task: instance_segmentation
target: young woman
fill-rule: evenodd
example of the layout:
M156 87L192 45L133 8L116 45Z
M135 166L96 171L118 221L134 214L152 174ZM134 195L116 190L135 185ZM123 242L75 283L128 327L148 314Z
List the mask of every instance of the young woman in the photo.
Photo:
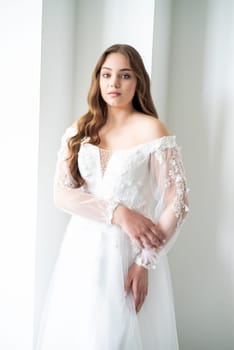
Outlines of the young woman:
M41 325L37 350L177 350L178 346L170 278L166 255L176 238L181 224L188 210L186 180L182 162L175 136L169 136L165 127L159 120L151 97L149 78L139 53L132 47L125 45L113 45L105 51L99 60L93 73L91 86L88 97L88 112L65 131L58 156L54 189L54 198L56 206L72 215L67 228L50 286Z

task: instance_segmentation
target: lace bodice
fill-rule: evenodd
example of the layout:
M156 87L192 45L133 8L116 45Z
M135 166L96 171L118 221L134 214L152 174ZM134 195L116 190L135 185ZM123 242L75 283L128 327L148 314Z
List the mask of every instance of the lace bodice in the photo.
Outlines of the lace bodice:
M111 224L113 209L120 203L149 217L153 222L158 222L167 236L167 245L160 251L144 249L136 254L136 263L151 268L155 267L160 256L167 253L177 237L181 224L188 210L187 199L187 190L185 174L180 151L177 145L175 136L167 136L127 149L112 151L103 149L91 144L86 140L81 145L78 157L79 170L86 183L80 188L76 188L75 182L72 178L67 163L67 139L77 133L76 128L72 127L67 129L62 139L62 144L59 152L56 170L54 194L56 206L65 211L107 224Z

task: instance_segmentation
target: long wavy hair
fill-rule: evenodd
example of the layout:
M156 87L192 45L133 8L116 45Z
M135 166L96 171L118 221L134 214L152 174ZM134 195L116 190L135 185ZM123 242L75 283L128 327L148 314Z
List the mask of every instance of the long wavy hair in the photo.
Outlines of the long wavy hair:
M131 68L135 74L137 79L136 90L132 102L134 109L145 114L158 118L158 116L153 102L150 90L150 80L142 59L139 53L132 46L120 44L115 44L105 50L98 61L92 75L91 84L88 94L88 112L77 121L77 134L68 140L68 148L69 154L68 159L70 171L72 176L77 183L77 187L82 186L85 182L80 173L77 161L77 156L79 152L81 143L84 140L88 137L90 143L96 145L100 144L99 130L103 127L107 120L107 106L101 95L99 83L101 69L108 55L112 53L119 53L128 58Z

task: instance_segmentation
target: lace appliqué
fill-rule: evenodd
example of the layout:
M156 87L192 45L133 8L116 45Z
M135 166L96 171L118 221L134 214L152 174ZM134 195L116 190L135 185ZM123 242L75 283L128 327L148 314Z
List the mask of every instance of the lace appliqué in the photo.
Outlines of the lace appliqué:
M152 269L156 269L159 260L159 256L156 250L157 249L142 249L141 254L140 254L136 257L135 262L137 265L142 266L147 269L149 270Z
M187 193L190 190L187 190L187 183L181 155L180 149L175 143L175 137L169 137L164 139L165 142L161 142L160 147L153 149L155 155L159 164L165 171L164 187L163 194L165 201L170 200L171 196L174 198L171 204L172 210L176 218L176 225L174 229L173 237L171 238L170 243L172 245L176 238L178 234L178 230L181 226L183 222L187 212L189 211ZM136 255L135 263L148 269L155 269L163 252L159 252L155 249L143 249L140 254Z
M175 199L173 205L173 210L177 219L178 219L177 223L177 227L180 226L185 215L185 213L189 211L189 209L186 203L187 198L187 191L186 178L181 155L180 150L177 146L171 149L171 155L170 159L169 164L168 176L165 182L165 187L168 188L171 186L175 186Z
M77 186L76 182L72 177L68 168L67 164L64 162L63 166L63 170L62 172L58 170L57 169L56 175L56 179L55 181L57 186L58 186L61 188L66 188L67 190L76 188Z
M173 148L176 147L176 137L173 135L169 135L171 136L166 136L159 139L156 143L152 145L151 152L154 153L159 163L160 164L161 164L166 161L167 152L168 150Z
M189 210L187 204L187 192L190 190L187 190L187 183L183 163L181 154L180 149L177 145L175 136L168 136L161 139L161 142L158 147L153 147L154 153L160 165L166 162L168 157L168 152L170 152L168 167L168 172L167 177L165 181L165 188L168 189L173 186L175 187L175 197L173 205L173 210L177 219L177 226L178 228L181 224L185 215Z

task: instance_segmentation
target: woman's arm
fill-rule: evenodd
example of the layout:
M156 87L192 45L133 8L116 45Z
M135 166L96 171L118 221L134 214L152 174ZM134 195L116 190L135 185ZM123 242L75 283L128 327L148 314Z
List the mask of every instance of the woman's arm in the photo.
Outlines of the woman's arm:
M147 268L155 268L161 256L167 254L173 245L180 231L180 228L185 217L188 212L188 192L184 168L180 151L175 142L175 137L170 136L165 139L165 145L164 145L151 154L150 167L150 178L152 191L157 204L156 206L154 215L156 224L161 232L165 235L166 241L160 249L143 249L141 253L136 258L136 263Z
M116 207L116 208L113 214L113 218L112 223L117 224L121 227L126 234L133 240L134 240L139 247L142 248L146 245L153 248L153 247L158 248L165 242L166 237L157 225L153 221L141 214L124 206L120 205Z
M69 138L77 133L76 127L71 127L67 129L62 138L61 145L58 154L54 182L54 188L53 193L55 206L60 209L72 215L79 215L94 220L104 223L111 223L114 210L118 204L118 203L97 198L84 190L84 187L77 188L76 182L71 175L67 159L68 157L68 149L67 142Z

